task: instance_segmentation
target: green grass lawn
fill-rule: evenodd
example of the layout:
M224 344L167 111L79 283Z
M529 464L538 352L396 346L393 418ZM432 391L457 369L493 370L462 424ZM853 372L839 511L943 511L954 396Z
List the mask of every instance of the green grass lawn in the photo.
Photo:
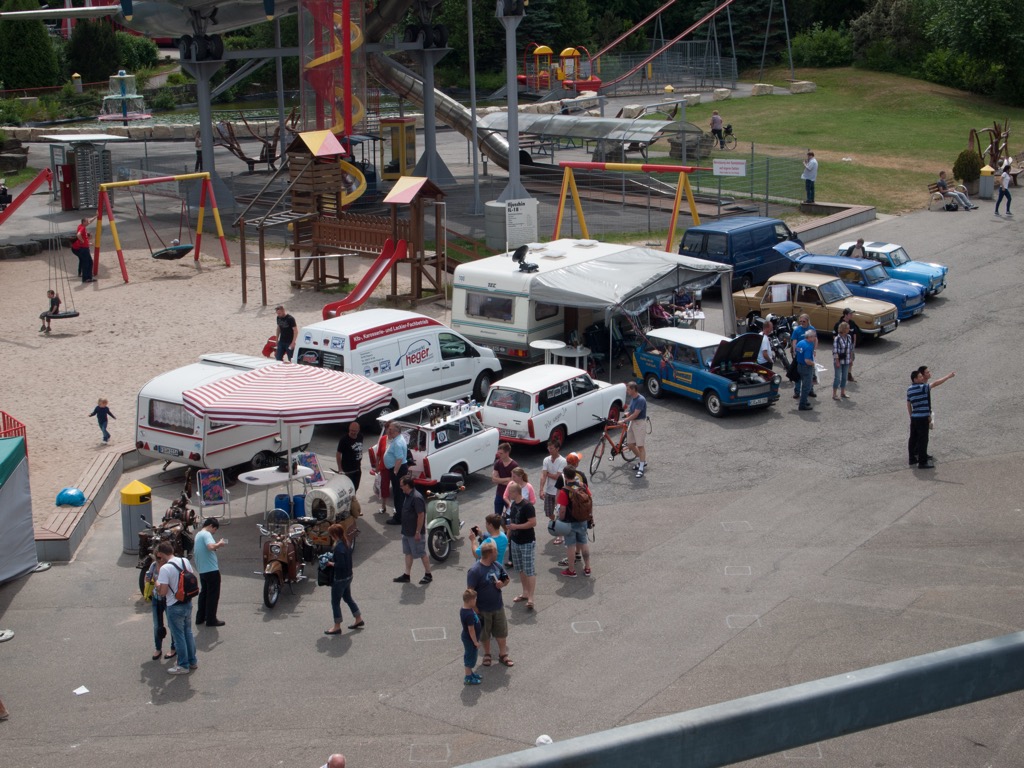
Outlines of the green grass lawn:
M687 109L686 120L706 129L713 109L718 109L741 141L736 152L720 154L737 156L754 142L757 154L801 156L811 148L820 162L816 197L821 200L875 205L882 212L892 213L923 208L927 202L926 185L935 180L940 169L950 170L958 152L967 147L970 128L983 129L1008 119L1011 129L1019 125L1024 131L1024 109L1007 107L974 95L930 83L894 75L850 68L799 71L797 76L816 83L818 89L812 94L780 95L702 103ZM787 69L769 70L764 81L774 83L777 91L786 90ZM1011 151L1022 151L1011 143Z

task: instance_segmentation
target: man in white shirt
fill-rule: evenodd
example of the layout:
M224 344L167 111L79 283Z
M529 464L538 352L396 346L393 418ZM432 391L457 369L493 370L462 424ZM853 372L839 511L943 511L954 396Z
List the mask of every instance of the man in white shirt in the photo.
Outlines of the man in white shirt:
M772 320L765 320L762 327L762 339L757 359L757 363L771 369L774 364L774 354L771 347L770 337L774 330L774 326Z
M804 170L801 177L805 182L806 197L805 204L813 204L815 201L815 185L818 168L818 163L812 151L807 151L807 158L804 162Z
M176 665L169 668L167 673L175 675L186 674L198 668L194 637L192 631L192 604L190 599L180 603L175 597L180 573L184 570L195 573L187 558L174 557L172 545L167 541L159 543L155 556L161 566L157 577L156 592L167 601L166 614L168 627L174 641L174 646L178 655Z

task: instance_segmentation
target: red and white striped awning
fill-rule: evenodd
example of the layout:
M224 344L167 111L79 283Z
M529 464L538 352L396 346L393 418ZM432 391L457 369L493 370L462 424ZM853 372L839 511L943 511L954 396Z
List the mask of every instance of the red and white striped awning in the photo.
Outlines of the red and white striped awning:
M377 384L362 376L289 363L279 363L229 377L182 392L184 407L193 415L228 424L310 424L349 421L389 404L392 396L392 389Z

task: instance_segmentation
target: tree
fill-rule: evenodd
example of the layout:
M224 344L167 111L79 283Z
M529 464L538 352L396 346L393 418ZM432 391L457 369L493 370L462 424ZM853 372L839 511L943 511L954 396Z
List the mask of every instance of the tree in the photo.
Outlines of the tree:
M67 56L68 64L72 70L80 75L85 83L105 82L118 71L121 58L115 33L110 24L103 21L78 21L67 43Z
M58 70L56 53L45 25L41 20L5 20L0 23L0 80L7 89L45 87L57 86ZM6 0L2 7L5 11L39 10L38 0Z

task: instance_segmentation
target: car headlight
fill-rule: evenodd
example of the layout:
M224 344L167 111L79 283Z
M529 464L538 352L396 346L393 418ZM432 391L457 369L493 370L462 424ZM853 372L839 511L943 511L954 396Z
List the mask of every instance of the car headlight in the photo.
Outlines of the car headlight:
M772 383L777 386L781 384L782 378L780 374L775 374L773 378Z
M876 317L874 320L874 324L876 327L880 327L883 323L884 318L880 317Z
M731 382L729 386L729 392L735 394L738 390L738 384L735 382Z

